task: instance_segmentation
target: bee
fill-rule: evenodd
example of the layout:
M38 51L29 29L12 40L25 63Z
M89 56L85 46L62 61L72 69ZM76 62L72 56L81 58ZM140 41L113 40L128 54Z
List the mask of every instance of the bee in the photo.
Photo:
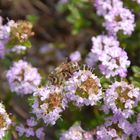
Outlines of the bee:
M74 72L78 71L80 68L79 64L76 62L68 61L70 62L65 62L61 63L58 67L57 66L53 72L52 71L48 78L49 82L50 83L56 85L56 84L61 85L62 83L70 78Z
M89 66L85 64L84 63L81 67L81 70L87 71L85 70L90 71L91 71L93 74L94 68Z

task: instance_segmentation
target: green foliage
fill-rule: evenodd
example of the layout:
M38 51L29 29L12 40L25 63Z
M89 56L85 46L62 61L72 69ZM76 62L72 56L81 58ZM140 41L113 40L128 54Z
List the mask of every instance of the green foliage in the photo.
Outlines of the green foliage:
M26 48L31 48L32 46L31 42L28 40L20 44L22 45L28 47Z
M30 41L28 40L25 41L21 43L19 42L16 41L18 40L13 40L9 41L6 45L6 48L10 49L14 47L16 46L14 45L22 45L28 47L26 48L31 48L31 46L32 46Z
M23 136L18 139L20 140L33 140L33 138L28 137L30 138L25 137L27 136Z
M3 138L0 140L11 140L11 133L9 132L7 132Z
M132 66L133 76L130 77L131 82L136 86L140 88L140 67L136 66Z
M30 107L33 105L35 99L34 98L36 97L32 96L29 96L28 99L28 103Z
M14 47L16 44L17 46L17 39L16 41L15 39L10 41L6 44L6 48L10 49Z
M67 12L68 14L66 18L66 19L70 24L71 22L72 28L72 34L76 35L77 34L81 31L83 27L84 28L91 27L93 18L93 14L91 12L90 15L86 12L90 9L92 9L92 5L90 4L88 0L70 0L67 4L61 5L63 4L59 5L58 10L62 12Z
M37 22L39 17L36 15L28 15L27 14L26 19L34 25L35 23L36 25L36 21Z

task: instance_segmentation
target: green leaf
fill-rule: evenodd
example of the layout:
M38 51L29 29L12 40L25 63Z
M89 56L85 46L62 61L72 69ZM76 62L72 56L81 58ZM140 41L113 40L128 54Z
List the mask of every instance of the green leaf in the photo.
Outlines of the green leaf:
M139 73L140 71L140 67L136 66L132 66L132 71L135 73Z
M29 137L28 139L26 136L22 136L22 138L21 136L19 140L33 140L33 138Z
M135 86L140 88L140 82L134 81L131 82L135 85Z
M28 15L27 14L26 19L33 24L37 24L36 23L38 20L38 16L34 15Z
M31 97L28 97L27 101L28 99L28 103L30 107L34 104L35 98L34 96L29 96Z
M11 140L11 136L10 132L5 133L7 134L0 140Z
M16 43L17 45L17 40L15 39L10 40L6 45L6 48L10 49L14 47L15 47Z
M27 48L31 48L32 46L31 42L28 40L24 42L20 45L26 46Z

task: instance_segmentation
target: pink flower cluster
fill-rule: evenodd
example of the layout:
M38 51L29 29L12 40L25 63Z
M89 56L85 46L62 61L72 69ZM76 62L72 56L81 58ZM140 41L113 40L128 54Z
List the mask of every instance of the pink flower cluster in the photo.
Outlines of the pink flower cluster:
M9 21L5 24L3 24L3 19L0 15L0 58L4 58L4 57L6 54L15 53L19 54L24 52L27 49L28 45L26 46L27 43L28 43L28 38L34 34L31 30L32 30L32 24L30 22L26 21L21 21L23 20L15 22L14 20L7 20ZM27 42L26 44L26 40Z
M86 59L86 63L90 66L91 66L95 65L99 60L99 68L102 74L103 74L108 78L116 76L125 77L126 77L127 73L127 69L130 65L127 54L124 49L122 49L118 40L117 39L117 35L120 30L123 34L127 35L131 35L134 30L135 24L134 14L128 9L123 7L123 2L120 0L95 0L95 5L97 12L98 15L103 16L105 21L104 21L103 25L107 31L107 35L99 35L96 37L92 37L92 47L91 51Z
M110 35L116 35L118 31L123 31L123 33L127 35L131 35L134 30L135 25L134 16L130 10L126 8L123 7L123 2L120 0L95 0L95 5L97 12L98 15L104 16L105 22L104 21L103 25L106 29Z
M29 65L26 61L20 60L18 62L14 62L12 67L7 71L6 76L10 86L10 88L12 92L16 92L19 95L24 95L33 93L40 84L41 80L41 77L37 70L37 69L32 67L30 63Z
M75 72L71 74L71 76L63 83L55 85L51 84L47 85L44 87L39 88L35 91L33 95L35 98L34 97L34 102L32 106L32 111L36 116L39 119L43 119L46 124L48 124L55 125L56 121L61 117L61 113L68 107L69 102L71 102L75 105L79 107L86 105L87 106L91 105L92 106L96 105L103 97L102 89L101 87L100 80L89 70L84 70L80 69Z
M9 38L11 29L11 27L16 23L12 20L8 21L8 23L4 25L2 23L3 20L1 16L0 18L0 58L4 58L5 53L6 55L6 50L5 46Z
M4 139L3 138L10 127L11 123L12 123L11 119L10 119L8 114L7 113L3 104L1 102L0 105L0 139Z
M41 140L44 139L45 136L44 129L43 127L36 128L37 124L37 122L36 122L34 117L32 117L26 121L26 125L21 124L16 126L16 131L17 131L19 136L23 136L24 133L27 138L31 136L34 137L35 136L39 139Z
M118 41L112 36L100 35L96 37L91 38L93 39L92 40L93 45L91 51L94 55L95 54L99 62L100 62L99 67L99 68L104 75L108 78L112 76L113 77L117 75L119 75L121 77L125 77L127 73L127 66L128 68L130 64L130 60L129 62L127 54L120 46L119 48L119 41Z

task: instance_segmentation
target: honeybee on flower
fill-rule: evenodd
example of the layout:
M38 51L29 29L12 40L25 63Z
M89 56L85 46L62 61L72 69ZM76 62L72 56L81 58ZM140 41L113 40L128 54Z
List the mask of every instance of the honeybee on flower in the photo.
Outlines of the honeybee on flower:
M78 71L80 68L79 64L77 62L73 62L71 61L69 62L64 62L62 63L57 67L56 68L49 76L48 79L50 83L56 85L56 84L61 85L62 83L70 78L74 72Z

